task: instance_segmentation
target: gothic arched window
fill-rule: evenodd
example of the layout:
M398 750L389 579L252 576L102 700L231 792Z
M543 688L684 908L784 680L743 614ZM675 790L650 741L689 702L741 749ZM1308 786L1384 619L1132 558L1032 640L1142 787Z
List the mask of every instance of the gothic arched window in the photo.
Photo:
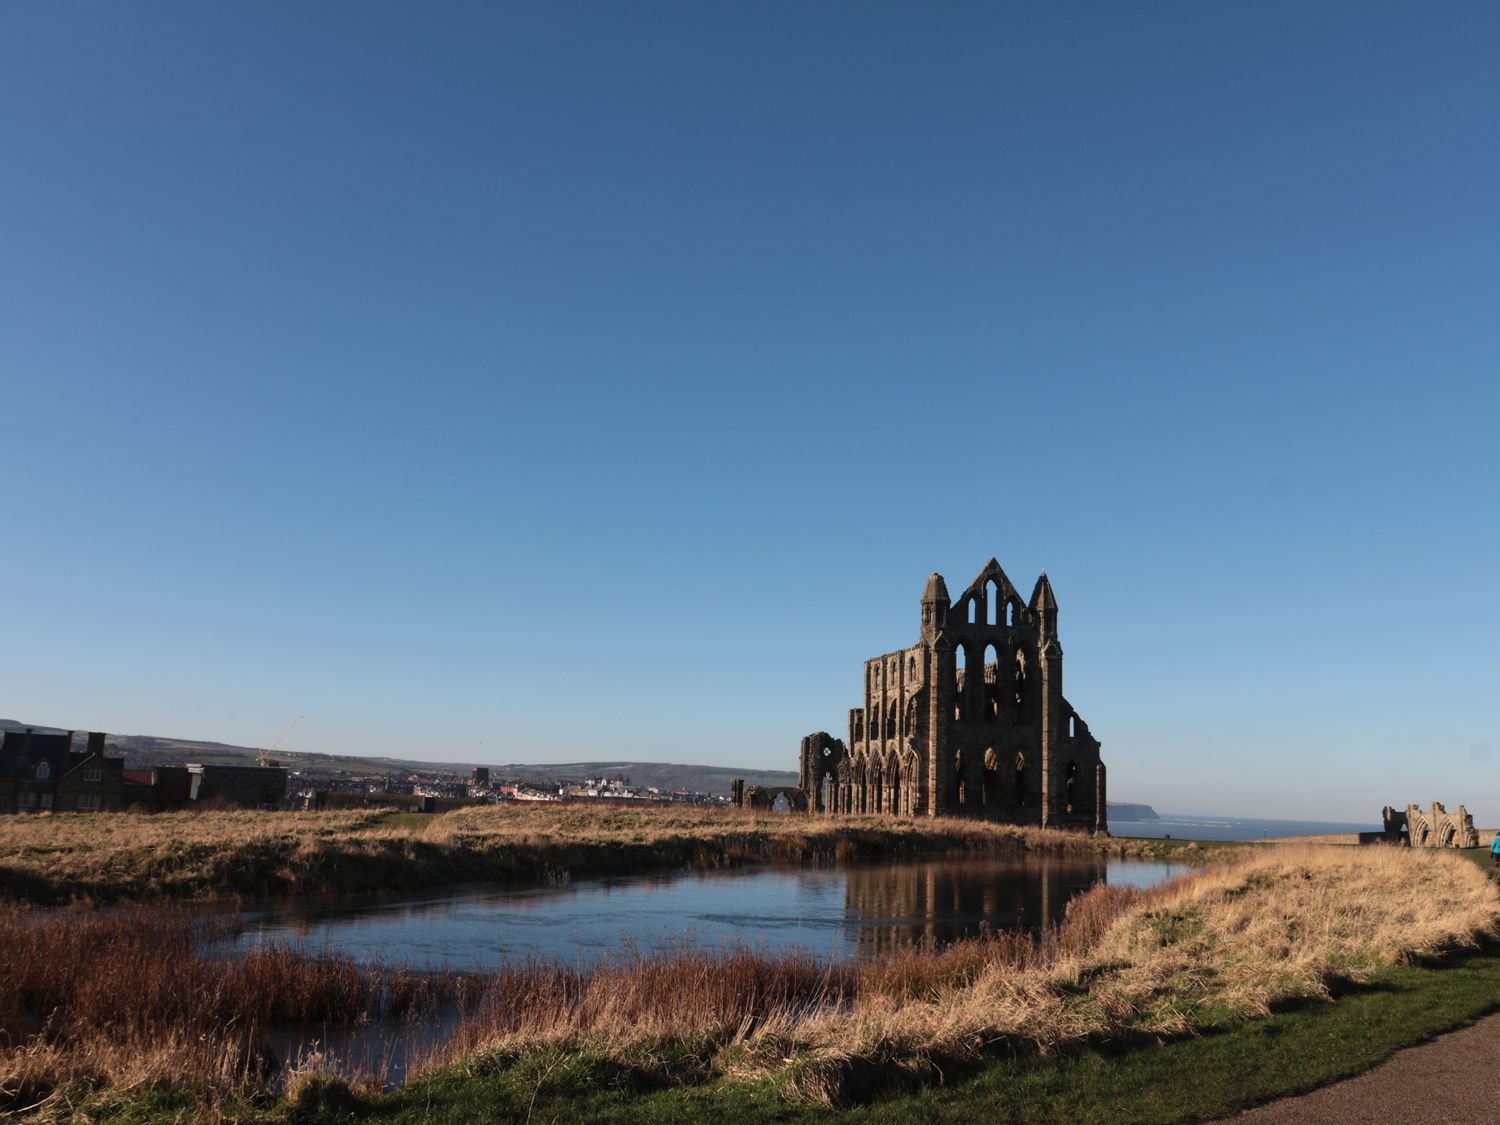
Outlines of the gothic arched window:
M965 704L966 694L970 685L967 682L967 665L966 642L960 641L955 647L955 662L956 674L954 696L955 711L954 716L956 722L964 719L966 711Z
M984 653L984 681L982 715L984 722L993 722L999 719L1001 711L1001 681L1003 672L998 648L993 643L986 646Z

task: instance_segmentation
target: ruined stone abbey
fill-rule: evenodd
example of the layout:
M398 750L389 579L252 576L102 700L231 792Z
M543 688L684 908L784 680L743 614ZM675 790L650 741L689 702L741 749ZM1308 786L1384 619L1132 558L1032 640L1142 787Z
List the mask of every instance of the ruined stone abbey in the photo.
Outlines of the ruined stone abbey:
M862 707L849 711L847 743L820 731L802 740L799 784L809 813L878 813L896 816L964 815L1022 824L1106 831L1105 773L1099 743L1062 693L1063 652L1058 639L1058 606L1045 573L1039 577L1028 604L993 558L954 603L940 574L931 574L920 600L920 633L916 645L865 661Z

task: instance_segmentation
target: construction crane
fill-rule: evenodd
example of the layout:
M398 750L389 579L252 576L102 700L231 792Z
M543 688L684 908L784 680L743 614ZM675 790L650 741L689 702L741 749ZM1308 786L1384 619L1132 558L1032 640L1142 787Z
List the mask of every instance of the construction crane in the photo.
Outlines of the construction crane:
M304 716L299 714L281 733L269 748L261 751L258 757L258 765L263 768L267 766L269 757L301 720Z

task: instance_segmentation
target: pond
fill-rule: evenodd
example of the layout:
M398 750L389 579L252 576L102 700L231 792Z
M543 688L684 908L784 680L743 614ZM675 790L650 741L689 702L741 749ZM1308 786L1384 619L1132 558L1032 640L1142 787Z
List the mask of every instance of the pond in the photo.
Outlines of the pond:
M746 948L768 953L806 951L822 959L866 958L916 944L937 946L984 932L1018 927L1034 931L1062 919L1068 900L1101 881L1114 885L1150 886L1187 869L1158 862L1026 856L931 860L828 867L764 867L612 877L546 887L452 887L424 895L278 901L242 911L243 929L224 951L247 950L269 942L301 946L307 953L334 953L385 965L484 972L533 958L585 967L615 954ZM291 1062L314 1051L336 1069L401 1082L410 1063L450 1034L458 1013L450 1009L418 1022L377 1022L353 1028L281 1027L271 1041L277 1057Z
M819 868L762 867L596 879L559 887L458 887L418 896L282 902L246 911L235 949L247 949L266 942L300 944L309 952L336 952L362 960L422 967L482 971L533 958L585 965L622 950L647 952L743 946L768 953L805 951L826 959L865 957L915 943L941 944L990 929L1026 928L1034 931L1061 919L1068 900L1101 880L1113 885L1150 885L1182 869L1155 862L1027 856L932 860Z

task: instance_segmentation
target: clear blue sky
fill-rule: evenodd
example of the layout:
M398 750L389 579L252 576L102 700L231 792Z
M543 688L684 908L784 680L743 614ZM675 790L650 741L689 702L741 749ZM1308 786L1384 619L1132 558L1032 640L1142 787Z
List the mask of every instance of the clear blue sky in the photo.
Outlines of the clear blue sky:
M1370 820L1384 802L1466 801L1483 823L1500 822L1497 607L1500 375L1500 7L1489 3L991 4L384 4L13 3L0 10L0 509L5 520L0 715L39 723L265 744L301 713L290 748L491 762L627 758L792 768L802 734L843 728L865 658L914 641L924 577L937 568L956 592L995 554L1024 592L1045 568L1059 596L1069 695L1102 740L1114 797L1178 810Z

